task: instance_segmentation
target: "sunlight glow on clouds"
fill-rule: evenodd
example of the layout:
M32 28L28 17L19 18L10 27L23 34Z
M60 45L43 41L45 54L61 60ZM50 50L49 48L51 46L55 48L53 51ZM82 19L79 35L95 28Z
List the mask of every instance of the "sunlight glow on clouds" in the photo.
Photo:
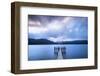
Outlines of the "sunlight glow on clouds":
M47 39L53 41L55 41L53 42L62 41L67 41L67 39L62 36L60 37L56 37L58 38L51 37Z
M64 27L59 21L58 21L53 21L53 22L47 25L48 30L54 31L53 30L55 31L60 30ZM62 25L62 26L61 27L61 25Z
M48 29L43 27L29 27L29 33L37 34L44 33L48 31Z
M81 40L82 39L75 39L73 40L73 37L72 39L70 38L66 38L62 36L60 37L55 38L53 37L49 37L48 40L56 42L68 41Z
M41 24L39 21L35 21L29 20L28 24L30 28L32 25L32 27L35 26L37 27L42 25Z

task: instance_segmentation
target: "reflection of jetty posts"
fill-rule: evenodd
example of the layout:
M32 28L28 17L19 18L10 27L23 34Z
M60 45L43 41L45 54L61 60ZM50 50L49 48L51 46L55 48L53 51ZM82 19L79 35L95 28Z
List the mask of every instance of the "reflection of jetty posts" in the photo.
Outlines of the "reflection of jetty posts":
M54 52L56 59L64 59L64 57L66 54L66 47L61 47L57 46L59 47L54 47Z

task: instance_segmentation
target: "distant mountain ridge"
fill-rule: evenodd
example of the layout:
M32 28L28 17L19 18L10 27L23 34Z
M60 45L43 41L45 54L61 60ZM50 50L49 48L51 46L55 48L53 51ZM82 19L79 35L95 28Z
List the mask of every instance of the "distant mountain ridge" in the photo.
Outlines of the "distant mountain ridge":
M64 41L60 42L62 41L58 42L54 42L46 39L28 39L28 43L29 45L33 45L46 44L88 44L88 41L86 40L80 40L68 41Z

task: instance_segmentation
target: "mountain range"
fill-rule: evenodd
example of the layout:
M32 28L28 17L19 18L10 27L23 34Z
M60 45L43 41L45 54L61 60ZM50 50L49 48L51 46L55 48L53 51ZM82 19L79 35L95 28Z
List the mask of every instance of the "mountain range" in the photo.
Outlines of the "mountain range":
M28 39L28 43L29 45L33 45L46 44L88 44L88 41L86 40L79 40L67 41L63 41L55 42L45 39Z

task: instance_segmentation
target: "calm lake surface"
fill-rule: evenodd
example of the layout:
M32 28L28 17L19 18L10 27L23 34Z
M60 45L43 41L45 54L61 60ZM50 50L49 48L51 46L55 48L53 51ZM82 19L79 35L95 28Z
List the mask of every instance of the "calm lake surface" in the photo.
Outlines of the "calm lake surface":
M28 50L29 48L28 53L28 58L29 62L31 60L52 60L57 59L57 56L54 52L54 47L65 47L66 49L63 53L63 59L77 59L84 58L88 58L88 45L86 44L67 44L65 45L29 45L29 46Z

